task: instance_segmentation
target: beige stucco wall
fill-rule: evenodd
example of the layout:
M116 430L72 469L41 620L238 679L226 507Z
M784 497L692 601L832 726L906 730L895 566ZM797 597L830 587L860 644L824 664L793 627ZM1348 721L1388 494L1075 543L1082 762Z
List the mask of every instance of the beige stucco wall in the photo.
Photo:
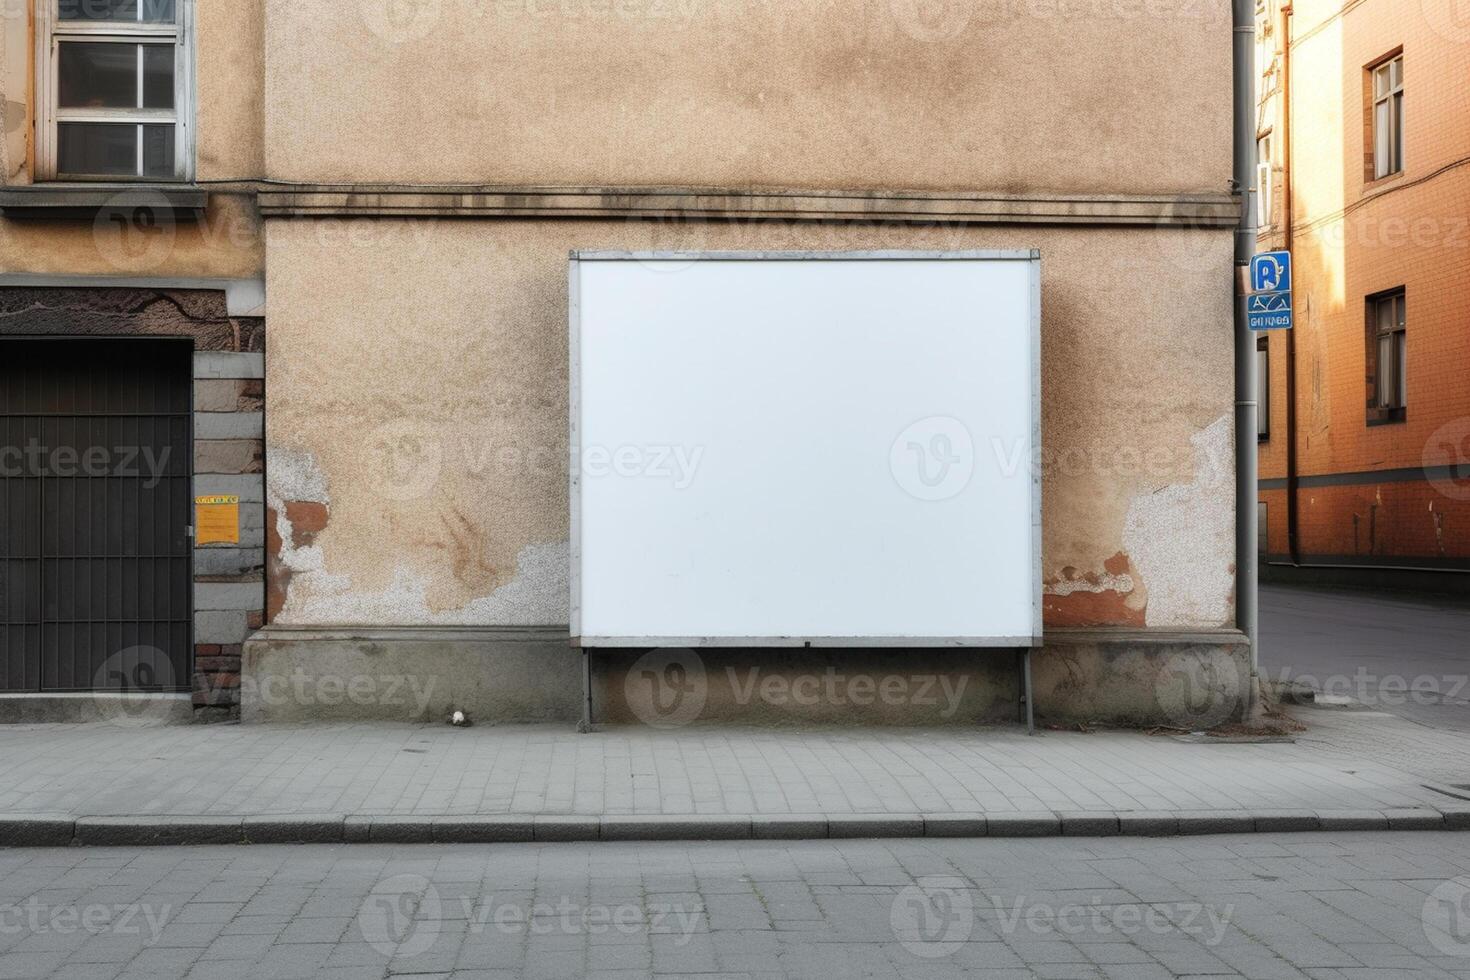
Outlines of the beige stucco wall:
M266 171L271 179L328 182L487 182L491 183L1030 190L1148 193L1225 190L1230 176L1230 5L1206 0L1061 4L1006 0L436 0L267 0Z
M771 222L722 224L594 221L271 220L266 230L270 303L268 464L278 623L376 625L431 623L554 625L567 622L567 251L574 248L1040 248L1043 254L1044 568L1051 625L1105 622L1163 628L1227 626L1233 614L1232 379L1229 279L1230 234L1222 231L1024 228L883 228Z
M0 103L3 107L3 139L0 144L0 173L6 183L27 179L29 74L31 34L27 14L12 2L2 7L4 15L0 20Z
M198 0L196 7L196 78L198 111L196 142L196 171L200 181L254 179L264 174L263 126L264 122L264 10L261 0Z

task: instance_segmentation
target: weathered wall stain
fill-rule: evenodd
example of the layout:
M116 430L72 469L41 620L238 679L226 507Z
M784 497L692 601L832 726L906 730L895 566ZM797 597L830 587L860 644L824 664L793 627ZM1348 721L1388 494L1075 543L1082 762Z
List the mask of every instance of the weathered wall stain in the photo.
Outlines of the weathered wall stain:
M1119 552L1104 562L1102 572L1081 572L1071 565L1062 569L1060 575L1048 578L1043 585L1043 613L1045 625L1058 627L1145 626L1147 592L1127 553Z
M514 575L514 565L499 571L488 559L493 533L481 518L467 514L464 506L451 501L443 501L437 513L437 524L428 527L406 526L401 530L415 548L437 555L439 564L450 573L451 579L436 581L424 598L434 613L452 612L508 583Z

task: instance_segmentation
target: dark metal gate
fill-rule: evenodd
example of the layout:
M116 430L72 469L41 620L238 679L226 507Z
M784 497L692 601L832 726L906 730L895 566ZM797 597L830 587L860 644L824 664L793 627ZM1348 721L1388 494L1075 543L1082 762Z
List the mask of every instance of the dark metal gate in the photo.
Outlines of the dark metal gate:
M185 690L190 686L192 665L191 480L192 343L166 340L4 340L0 340L0 691Z

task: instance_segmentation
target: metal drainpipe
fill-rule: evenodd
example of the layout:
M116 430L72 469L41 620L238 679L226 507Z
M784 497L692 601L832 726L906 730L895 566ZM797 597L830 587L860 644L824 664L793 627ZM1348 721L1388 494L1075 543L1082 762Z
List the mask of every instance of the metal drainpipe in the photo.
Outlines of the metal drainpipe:
M1289 0L1281 6L1278 28L1281 57L1281 79L1279 88L1281 135L1278 144L1281 148L1283 164L1282 182L1284 249L1289 252L1294 248L1293 143L1291 89L1291 40L1293 5ZM1291 565L1301 565L1300 539L1297 410L1297 366L1295 333L1294 329L1286 332L1286 474L1288 549Z
M1249 641L1251 671L1245 706L1247 720L1255 714L1259 671L1257 590L1258 586L1257 542L1258 530L1258 407L1255 377L1255 339L1247 324L1245 295L1249 263L1256 249L1257 227L1254 198L1256 155L1255 0L1233 0L1233 31L1234 187L1240 197L1241 215L1235 238L1234 317L1235 351L1236 435L1236 624Z

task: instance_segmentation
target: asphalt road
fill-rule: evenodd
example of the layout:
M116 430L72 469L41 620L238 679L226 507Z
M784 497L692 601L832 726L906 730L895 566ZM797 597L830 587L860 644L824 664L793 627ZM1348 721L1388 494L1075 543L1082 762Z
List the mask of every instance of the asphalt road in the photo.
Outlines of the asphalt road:
M1270 679L1304 679L1324 694L1350 698L1355 704L1392 713L1427 726L1470 732L1470 603L1466 599L1266 585L1261 586L1261 666Z
M1470 977L1470 834L1402 833L1126 839L770 842L733 844L343 845L0 851L0 978L220 978L346 980L402 975L470 980L590 977L1028 978L1305 977Z

